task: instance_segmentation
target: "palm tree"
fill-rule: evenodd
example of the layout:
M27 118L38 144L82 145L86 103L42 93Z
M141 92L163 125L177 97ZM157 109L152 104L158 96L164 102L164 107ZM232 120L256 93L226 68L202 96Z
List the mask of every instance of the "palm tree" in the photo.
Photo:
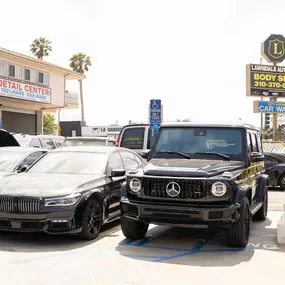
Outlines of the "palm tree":
M70 61L70 67L71 67L73 71L77 72L83 75L84 73L89 71L89 67L92 65L91 62L91 58L85 54L83 53L77 53L72 56L69 61ZM79 80L80 90L80 97L82 121L85 122L84 107L83 94L82 79Z
M35 39L30 46L31 49L30 50L38 59L43 60L44 55L45 56L48 56L51 51L52 51L52 47L51 46L52 42L43 37L38 38L40 39Z

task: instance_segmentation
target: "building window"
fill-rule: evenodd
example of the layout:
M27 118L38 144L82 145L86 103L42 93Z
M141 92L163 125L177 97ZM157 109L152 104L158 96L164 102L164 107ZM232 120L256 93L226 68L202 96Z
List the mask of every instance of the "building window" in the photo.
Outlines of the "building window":
M13 65L9 65L9 77L14 77L15 79L16 75L16 67Z
M22 70L21 66L10 64L9 65L9 77L11 77L21 80L22 78Z
M6 63L4 62L0 62L0 75L2 76L6 76Z
M31 73L30 69L25 69L24 80L29 81L31 81Z
M39 72L38 75L38 82L41 84L45 85L49 85L49 74L44 72Z

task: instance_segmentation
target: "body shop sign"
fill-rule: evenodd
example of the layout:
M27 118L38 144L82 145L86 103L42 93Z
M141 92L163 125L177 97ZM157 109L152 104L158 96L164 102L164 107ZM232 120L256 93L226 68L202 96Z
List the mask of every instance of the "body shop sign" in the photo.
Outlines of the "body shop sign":
M51 89L49 88L42 87L25 84L18 82L2 79L0 79L0 96L4 96L6 97L20 99L33 101L45 103L50 103L51 101Z

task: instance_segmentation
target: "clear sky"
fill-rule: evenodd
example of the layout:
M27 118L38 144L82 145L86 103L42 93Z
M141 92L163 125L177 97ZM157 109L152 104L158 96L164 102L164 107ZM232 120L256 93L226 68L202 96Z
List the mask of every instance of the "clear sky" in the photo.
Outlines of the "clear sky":
M183 0L60 0L51 0L43 2L36 0L1 1L1 46L16 51L29 54L29 45L34 38L43 36L52 41L53 51L46 60L56 64L68 67L68 61L71 55L78 52L83 52L91 56L93 65L84 83L86 118L88 125L109 124L118 120L121 125L130 121L148 121L148 105L151 98L162 99L164 107L164 121L189 118L195 121L236 121L241 117L245 122L260 125L260 116L253 113L253 100L259 100L246 97L245 82L245 64L260 62L260 44L272 33L285 34L284 16L285 12L285 1L245 0L201 0L197 1Z

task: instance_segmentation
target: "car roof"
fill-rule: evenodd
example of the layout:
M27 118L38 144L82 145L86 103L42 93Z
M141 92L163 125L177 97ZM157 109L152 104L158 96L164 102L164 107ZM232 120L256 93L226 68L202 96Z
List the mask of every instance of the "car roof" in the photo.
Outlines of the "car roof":
M179 123L175 122L177 123L172 123L162 124L161 127L166 127L164 128L173 127L195 127L199 128L200 127L221 128L237 128L252 129L258 131L260 131L261 130L257 127L252 125L246 124L222 124L204 123L199 124L195 123L185 122L186 123L180 122Z
M282 161L283 162L285 162L285 155L280 153L270 152L264 152L263 154L265 155L272 156L272 157Z
M121 150L122 152L122 150L134 153L136 152L129 150L131 149L117 147L103 146L73 146L71 147L63 147L57 148L51 151L52 152L86 152L103 153L110 154L116 151Z
M21 152L26 153L30 152L45 151L46 153L47 149L31 147L12 146L10 147L2 147L0 148L0 152L2 151L6 151Z
M83 140L107 140L107 139L110 140L114 140L115 142L115 139L114 138L106 137L82 137L78 136L76 137L67 137L66 140L74 140L78 139Z

